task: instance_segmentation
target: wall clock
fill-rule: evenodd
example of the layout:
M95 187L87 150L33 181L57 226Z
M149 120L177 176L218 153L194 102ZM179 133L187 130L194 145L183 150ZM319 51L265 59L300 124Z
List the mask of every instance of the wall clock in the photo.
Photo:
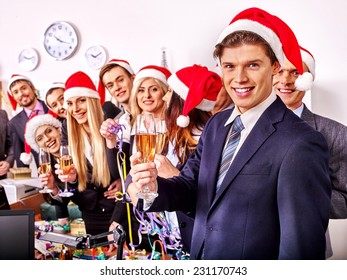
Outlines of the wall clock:
M85 53L85 58L88 65L90 67L94 69L99 69L106 63L107 57L106 51L102 46L96 45L88 48Z
M57 21L50 25L46 30L44 34L44 45L46 52L57 60L62 60L66 59L70 57L74 54L78 47L79 41L77 31L72 25L64 21Z
M26 48L21 51L18 56L18 61L19 65L22 69L26 71L30 71L34 70L37 66L39 62L39 55L37 51L35 49L31 48Z

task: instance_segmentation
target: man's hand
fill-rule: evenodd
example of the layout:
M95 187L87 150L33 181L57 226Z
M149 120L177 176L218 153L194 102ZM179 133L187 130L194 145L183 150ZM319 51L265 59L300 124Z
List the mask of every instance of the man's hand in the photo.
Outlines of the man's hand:
M138 200L136 194L142 190L147 185L151 191L157 192L157 177L158 173L154 162L144 163L140 163L141 155L142 153L138 152L133 155L130 158L131 167L130 174L132 177L132 183L128 186L127 191L130 197L133 204L136 205Z

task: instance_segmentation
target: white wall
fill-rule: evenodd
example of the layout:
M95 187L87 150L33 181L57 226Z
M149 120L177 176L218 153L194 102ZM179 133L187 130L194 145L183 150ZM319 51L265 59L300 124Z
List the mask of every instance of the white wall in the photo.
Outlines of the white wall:
M73 73L79 70L85 71L97 82L98 70L88 69L84 59L84 51L91 45L100 44L107 48L109 58L120 58L128 60L136 71L143 66L150 64L161 64L161 47L167 47L169 69L174 71L194 63L202 64L214 69L215 62L212 57L213 48L220 32L239 11L252 6L257 6L277 15L289 24L296 34L300 44L312 52L317 62L316 79L311 98L311 108L317 113L334 119L347 125L346 69L347 61L347 19L346 15L347 3L343 0L320 1L312 0L260 0L256 1L248 0L239 1L235 0L145 0L61 0L52 2L45 0L0 0L0 76L3 91L5 94L8 81L13 73L21 73L29 76L40 89L52 81L64 81ZM55 20L64 20L70 22L78 28L81 41L80 47L74 56L65 61L55 61L45 53L42 40L45 29ZM17 63L18 52L27 47L33 47L40 53L41 61L37 69L28 73L22 72ZM347 248L346 241L347 231L346 220L334 224L333 234L346 243L335 244L339 258L347 259ZM3 104L10 114L9 107Z

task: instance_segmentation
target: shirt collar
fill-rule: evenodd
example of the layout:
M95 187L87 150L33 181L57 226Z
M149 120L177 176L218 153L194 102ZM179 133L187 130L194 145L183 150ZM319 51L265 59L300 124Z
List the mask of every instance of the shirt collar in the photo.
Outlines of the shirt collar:
M304 103L302 103L301 106L300 106L294 110L292 111L299 117L301 117L304 107Z
M45 113L44 112L43 106L40 101L37 101L35 108L33 108L33 110L30 110L26 108L24 108L24 110L27 116L29 117L32 111L34 110L38 110L39 111L38 115L39 114Z
M241 113L237 105L235 103L235 107L227 121L226 120L225 126L226 126L233 122L235 118L239 115L240 115L241 120L246 130L250 131L258 120L264 111L276 100L276 96L277 96L273 90L270 95L262 102L254 107L246 111L245 113L241 114Z

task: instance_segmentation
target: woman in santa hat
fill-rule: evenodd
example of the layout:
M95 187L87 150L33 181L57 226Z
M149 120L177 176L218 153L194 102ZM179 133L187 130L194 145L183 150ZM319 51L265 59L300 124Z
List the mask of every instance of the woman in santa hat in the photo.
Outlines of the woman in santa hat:
M69 216L68 212L67 205L63 203L62 199L59 195L59 192L64 189L64 184L60 181L58 177L54 172L55 170L54 163L58 161L60 156L59 151L61 143L61 122L50 114L45 114L43 115L38 115L29 120L26 126L25 140L32 150L39 153L39 148L45 148L51 155L50 159L51 163L52 171L47 174L40 174L40 170L37 171L40 175L39 178L42 184L52 190L50 195L45 194L44 196L46 201L50 204L58 206L61 210L57 212L57 218L64 218Z
M104 115L100 101L100 97L93 82L88 75L82 72L76 72L68 78L65 84L64 101L64 106L67 111L67 127L63 126L62 137L62 141L69 144L73 161L73 165L68 175L64 175L58 164L56 172L60 180L68 182L69 187L73 190L74 194L71 198L79 207L82 213L82 217L85 223L87 234L95 235L108 231L111 216L115 206L114 198L118 181L119 175L111 176L109 166L107 160L107 154L105 140L100 134L99 129L104 119ZM114 171L118 168L112 168Z
M200 65L193 65L179 70L168 79L169 89L163 98L167 105L166 118L165 116L168 132L169 148L166 156L162 155L156 154L155 160L158 170L158 175L164 178L170 178L178 175L187 160L194 152L203 129L205 125L211 116L219 93L222 87L222 82L220 76L216 73L208 70L208 68ZM194 213L185 213L179 211L175 212L166 212L166 215L173 229L180 232L181 246L177 251L182 249L182 253L189 253L194 219Z

